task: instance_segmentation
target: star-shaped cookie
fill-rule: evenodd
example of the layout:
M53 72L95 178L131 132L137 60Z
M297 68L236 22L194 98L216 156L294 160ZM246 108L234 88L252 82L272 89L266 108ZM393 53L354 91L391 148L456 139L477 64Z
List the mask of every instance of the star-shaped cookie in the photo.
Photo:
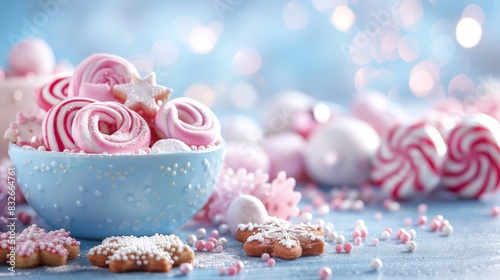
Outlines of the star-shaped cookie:
M244 242L244 250L247 255L252 256L260 256L264 253L272 254L276 257L289 260L298 258L303 255L318 255L323 253L325 245L324 240L324 231L320 226L311 224L294 224L288 221L274 217L270 217L265 223L259 224L240 224L235 234L236 241Z
M156 74L153 72L142 78L132 72L130 83L113 85L113 93L116 98L124 103L124 105L135 111L142 110L148 117L154 117L159 107L158 102L167 100L172 92L170 88L158 85L156 82Z
M172 269L172 266L177 266L183 263L192 262L194 258L194 253L189 246L184 244L179 237L172 235L167 235L157 234L150 237L146 236L140 237L132 236L110 237L103 240L102 244L90 249L87 257L92 265L103 267L109 267L110 271L115 272L143 271L152 272L166 272Z
M0 233L0 262L6 263L13 259L10 255L13 251L15 255L14 263L16 268L31 268L39 266L57 266L64 265L67 259L76 258L79 254L79 250L80 242L70 237L70 233L63 229L47 232L43 229L39 228L35 223L21 232L12 237L11 232Z

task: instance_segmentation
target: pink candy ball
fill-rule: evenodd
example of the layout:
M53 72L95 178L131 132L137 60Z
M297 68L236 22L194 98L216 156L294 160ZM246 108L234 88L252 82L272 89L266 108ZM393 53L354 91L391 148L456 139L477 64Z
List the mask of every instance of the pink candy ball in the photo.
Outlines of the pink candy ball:
M380 138L373 128L364 122L354 118L344 117L338 119L334 122L324 125L311 135L306 146L305 159L305 165L309 176L316 181L328 185L353 185L365 182L369 180L370 161L377 151L381 142Z
M291 132L281 133L282 134L273 135L268 138L263 140L262 147L270 159L270 173L269 171L270 178L275 178L279 171L285 171L288 176L298 178L300 177L304 169L304 158L303 151L305 150L306 142L303 137L296 133Z
M193 269L193 265L190 263L181 263L180 266L180 272L185 275L186 275L192 272Z
M329 279L331 277L332 273L331 269L328 267L321 267L318 272L318 274L319 278L324 280L325 279Z
M231 168L234 170L238 170L240 168L245 168L248 172L253 172L259 169L266 173L269 172L271 163L269 158L267 154L257 143L249 142L226 142L226 152L225 163L226 167Z
M199 251L203 250L204 249L206 244L204 240L197 240L195 244L195 248Z
M338 253L342 252L343 248L344 247L340 244L336 244L335 247L335 251Z
M270 268L271 267L275 266L275 260L272 258L271 258L267 260L267 264Z
M347 253L351 253L351 252L353 248L353 247L352 243L348 242L346 242L343 247L344 251Z
M209 241L205 243L205 248L207 252L212 252L210 251L214 250L215 246L213 242Z
M18 42L11 50L8 56L8 60L11 74L17 76L24 76L30 73L38 75L45 75L53 72L55 65L55 61L54 54L50 46L43 40L34 38L36 39L29 39Z

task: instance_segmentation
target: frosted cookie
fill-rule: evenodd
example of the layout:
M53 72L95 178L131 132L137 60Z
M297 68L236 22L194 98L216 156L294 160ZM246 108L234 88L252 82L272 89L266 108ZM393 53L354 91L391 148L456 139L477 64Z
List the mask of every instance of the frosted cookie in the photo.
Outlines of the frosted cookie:
M180 238L174 235L165 235L157 234L150 237L145 236L141 237L131 236L111 237L104 239L101 245L91 248L87 256L92 265L100 267L109 267L110 271L118 273L123 272L136 271L159 272L166 272L172 269L173 266L178 266L182 263L191 263L194 259L194 253L189 246L183 243Z
M39 228L37 225L33 224L14 237L10 236L10 232L0 233L0 262L7 263L12 259L11 253L15 251L15 268L31 268L39 266L60 266L65 264L67 260L77 257L79 253L80 242L69 236L71 233L63 229L47 232L43 229ZM15 238L15 248L12 247L12 238Z
M272 217L264 223L260 224L253 224L251 223L238 225L235 235L236 240L244 243L244 250L247 255L252 256L262 256L263 253L272 254L276 257L289 260L298 258L303 255L318 255L323 253L325 245L324 238L324 231L319 225L305 224L294 224L285 220Z

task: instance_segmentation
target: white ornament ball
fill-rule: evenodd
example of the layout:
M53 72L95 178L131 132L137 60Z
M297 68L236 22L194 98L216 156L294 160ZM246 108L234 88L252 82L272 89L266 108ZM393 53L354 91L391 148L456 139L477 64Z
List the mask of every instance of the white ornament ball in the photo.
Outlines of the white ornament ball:
M339 185L344 184L353 185L368 181L369 177L369 166L370 158L374 156L380 145L381 141L379 136L373 128L361 120L349 117L343 117L332 123L330 123L317 130L310 138L306 147L305 158L306 169L310 177L318 182L329 185Z
M257 198L253 196L249 195L243 195L233 200L229 207L225 216L228 225L231 232L234 234L238 228L238 224L255 223L262 223L266 221L268 217L268 214L266 209L262 202Z

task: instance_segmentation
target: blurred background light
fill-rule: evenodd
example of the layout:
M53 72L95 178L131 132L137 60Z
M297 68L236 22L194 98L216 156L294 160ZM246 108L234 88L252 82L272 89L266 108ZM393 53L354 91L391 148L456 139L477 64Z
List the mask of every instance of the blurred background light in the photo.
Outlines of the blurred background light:
M349 30L353 25L355 21L355 15L347 6L341 5L336 7L331 15L331 21L333 25L337 30L345 32Z
M468 17L463 17L458 23L456 29L456 37L459 44L465 48L470 48L474 47L478 44L481 39L482 35L482 30L481 26L475 19Z

